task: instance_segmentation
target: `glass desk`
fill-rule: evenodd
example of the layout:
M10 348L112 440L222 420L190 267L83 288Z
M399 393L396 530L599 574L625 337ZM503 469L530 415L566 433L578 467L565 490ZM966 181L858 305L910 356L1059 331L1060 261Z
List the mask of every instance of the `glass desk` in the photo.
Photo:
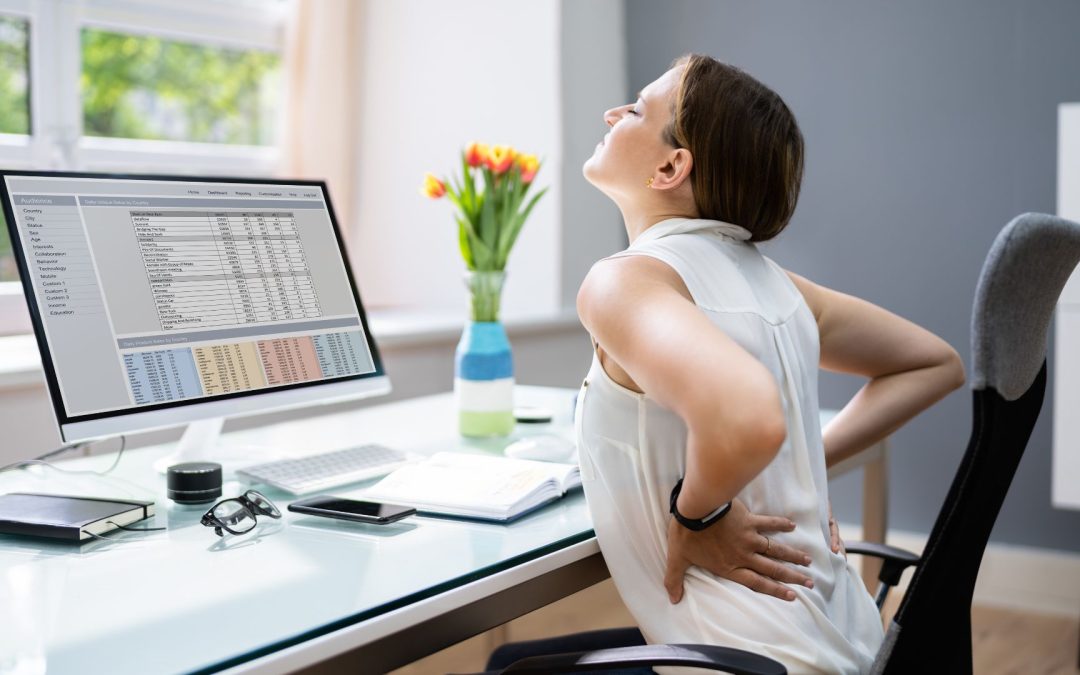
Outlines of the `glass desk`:
M164 477L153 472L152 462L172 449L165 445L126 451L117 468L106 477L65 474L43 467L0 474L0 493L22 491L155 500L157 516L136 526L168 526L167 532L109 534L117 541L92 541L79 546L26 537L0 536L0 671L64 673L289 672L327 660L356 672L385 672L594 584L607 576L580 490L507 526L419 516L380 526L316 518L285 511L291 495L259 487L284 513L280 521L259 517L259 526L248 535L219 537L198 521L209 505L178 506L166 498ZM551 425L519 425L514 437L476 442L457 436L453 395L442 394L227 434L221 438L226 450L266 457L269 444L299 454L373 442L425 455L446 449L498 453L511 441L534 432L572 435L572 390L521 386L516 389L516 404L544 406L557 413ZM106 469L116 456L110 454L62 462L65 469ZM238 495L245 487L226 476L224 497ZM353 486L331 491L347 495Z

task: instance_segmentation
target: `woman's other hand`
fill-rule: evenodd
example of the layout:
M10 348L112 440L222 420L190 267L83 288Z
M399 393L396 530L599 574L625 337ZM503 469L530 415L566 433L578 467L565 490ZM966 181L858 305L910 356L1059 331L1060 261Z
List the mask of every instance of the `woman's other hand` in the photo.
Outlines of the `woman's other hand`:
M893 433L902 425L964 383L965 377L962 359L950 345L924 328L861 299L815 284L789 271L790 277L805 299L819 326L820 365L823 370L866 377L868 381L821 432L827 468L855 455Z
M841 538L836 520L834 518L830 499L829 504L829 511L828 520L830 535L830 543L832 552L842 554L846 558L846 548Z
M789 532L795 529L795 524L786 518L757 515L750 512L740 500L735 499L729 512L720 521L700 532L692 531L682 526L673 518L669 521L667 566L663 582L673 605L682 599L684 577L687 569L693 565L741 584L757 592L790 601L795 599L795 593L784 584L798 584L813 588L810 578L785 563L808 566L811 558L804 552L776 541L766 533Z

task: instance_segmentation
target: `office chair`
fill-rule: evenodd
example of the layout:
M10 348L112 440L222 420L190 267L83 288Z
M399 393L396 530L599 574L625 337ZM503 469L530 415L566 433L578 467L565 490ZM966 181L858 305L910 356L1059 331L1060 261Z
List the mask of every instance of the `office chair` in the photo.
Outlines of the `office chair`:
M1046 385L1046 336L1058 297L1080 258L1080 224L1049 215L1028 213L1015 218L997 235L982 269L975 296L972 321L972 368L973 422L968 445L921 557L886 545L858 542L847 545L848 552L883 558L877 602L880 610L890 587L896 585L905 567L915 565L914 575L876 657L871 673L885 675L919 672L973 673L970 612L975 582L988 538L1039 414ZM744 675L781 675L787 668L772 659L746 651L715 646L684 644L624 647L524 658L501 671L508 675L542 674L665 666L686 666Z

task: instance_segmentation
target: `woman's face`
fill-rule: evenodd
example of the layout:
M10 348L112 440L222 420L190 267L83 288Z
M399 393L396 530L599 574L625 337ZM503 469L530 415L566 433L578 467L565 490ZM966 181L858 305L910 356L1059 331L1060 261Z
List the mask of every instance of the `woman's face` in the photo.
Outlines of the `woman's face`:
M682 66L670 70L642 89L636 102L608 110L604 114L604 121L611 128L596 147L593 154L583 165L583 174L587 180L610 197L643 196L650 178L654 177L658 169L667 163L669 156L675 149L663 140L663 131L672 119L672 109Z

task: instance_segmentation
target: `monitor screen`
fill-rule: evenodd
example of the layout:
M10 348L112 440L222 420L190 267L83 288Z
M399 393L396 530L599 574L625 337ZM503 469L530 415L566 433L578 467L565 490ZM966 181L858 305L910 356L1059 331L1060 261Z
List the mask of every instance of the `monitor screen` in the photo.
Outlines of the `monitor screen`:
M257 412L271 408L363 394L377 378L380 390L388 388L323 183L3 172L2 197L62 436L67 440L178 423L200 418Z

